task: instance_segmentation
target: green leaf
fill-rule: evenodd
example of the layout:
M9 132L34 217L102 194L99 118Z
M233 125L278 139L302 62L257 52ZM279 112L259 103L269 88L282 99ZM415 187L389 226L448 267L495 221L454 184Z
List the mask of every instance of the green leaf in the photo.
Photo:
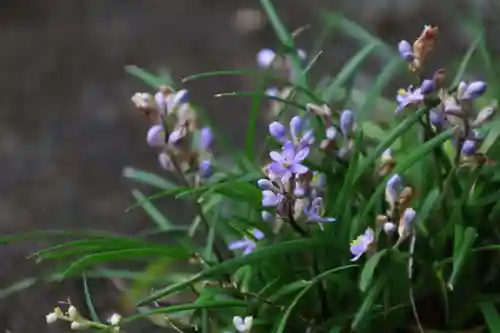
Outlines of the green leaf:
M361 273L360 281L359 283L359 287L361 291L365 292L370 285L372 281L374 273L376 268L383 256L387 254L387 249L384 249L378 252L377 252L369 258L364 267Z
M461 242L458 254L453 264L453 268L451 276L448 282L448 289L453 290L456 281L464 265L469 254L470 254L476 238L477 236L477 232L475 228L469 227L465 230L463 238Z
M149 72L134 65L125 66L125 71L130 74L140 79L145 83L156 89L163 85L167 85L172 86L173 82L171 78L157 76Z
M496 309L495 305L491 302L480 302L478 305L483 315L488 326L489 330L491 333L496 332L500 332L500 317Z
M105 262L126 261L141 261L145 260L149 261L153 258L159 257L163 257L181 260L182 259L187 259L191 256L188 252L178 247L174 248L150 248L128 249L106 252L95 254L87 255L73 262L67 270L63 273L63 277L68 277L80 272L85 269Z
M377 280L377 282L372 286L367 295L364 299L362 304L360 308L357 312L351 325L352 331L357 331L359 327L363 322L371 313L372 308L375 302L379 296L385 283L385 279L381 279Z
M362 63L373 51L379 44L377 43L370 43L364 47L353 57L344 65L342 69L338 74L327 87L323 89L322 95L322 99L328 102L332 100L342 87L347 81L359 68Z
M387 135L387 138L378 145L365 161L359 169L355 178L355 181L359 179L364 172L371 167L374 162L380 157L382 153L394 143L404 133L410 129L425 113L429 111L427 108L422 108L417 111L413 114L405 119Z
M121 323L129 323L138 319L146 318L146 317L157 314L164 314L185 311L189 310L206 309L236 308L243 308L247 306L247 304L245 301L237 300L221 300L217 301L209 301L201 303L197 303L174 305L166 307L156 308L150 311L128 317L123 319Z
M428 237L429 233L425 225L425 221L429 216L440 195L440 192L438 188L434 188L427 196L424 201L418 212L415 224L418 230L425 236L423 237Z
M177 291L181 290L196 282L209 277L222 274L228 271L236 269L243 266L255 263L260 263L264 260L280 255L296 252L301 252L308 248L328 244L327 240L323 239L302 239L283 242L269 246L265 246L243 257L238 257L225 261L207 269L182 282L171 285L155 292L145 299L139 302L138 306L144 305L151 302Z
M146 171L135 169L131 167L127 167L123 169L123 176L141 183L149 185L164 190L171 190L180 187L172 182L164 178L152 173Z
M94 306L88 285L87 276L85 272L83 272L82 275L83 284L84 294L86 305L90 313L91 319L95 322L100 323L100 321Z
M175 229L175 225L158 210L151 202L151 201L138 190L134 189L132 192L133 196L137 199L137 201L141 203L141 206L147 214L155 223L161 231L169 231Z
M482 37L481 35L478 35L470 46L463 58L457 71L452 83L452 87L458 86L458 85L463 78L463 76L472 57L477 48L478 44Z

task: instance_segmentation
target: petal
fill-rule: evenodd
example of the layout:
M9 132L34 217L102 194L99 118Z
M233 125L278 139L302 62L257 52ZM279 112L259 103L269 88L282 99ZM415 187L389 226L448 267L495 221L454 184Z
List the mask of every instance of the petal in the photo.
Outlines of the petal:
M361 254L357 255L349 260L352 262L357 261L363 254L362 252Z
M255 248L256 246L253 244L249 244L245 249L243 253L243 256L245 256L252 252Z
M282 153L284 163L285 162L291 163L294 161L295 157L295 147L287 145L287 146L284 147Z
M261 230L257 229L254 229L252 233L254 237L258 240L259 240L265 237L265 235Z
M336 218L330 217L323 217L317 222L323 223L327 223L336 222Z
M243 318L242 318L238 316L234 316L233 319L233 324L235 328L239 331L244 331L244 327Z
M299 174L303 174L307 172L309 170L308 167L305 166L301 164L292 164L289 169L292 172L290 173Z
M309 152L310 151L308 147L305 147L305 148L301 150L294 156L293 161L293 162L297 163L301 162L308 156Z
M248 246L249 242L249 240L245 239L241 240L234 241L228 244L228 249L233 250L235 250L243 248Z
M265 207L273 207L277 205L277 204L280 200L280 196L277 195L273 192L268 190L264 190L262 193L262 206Z
M371 228L367 228L364 234L365 240L369 243L373 243L374 239L374 230ZM368 245L367 243L366 245Z
M276 162L275 162L268 165L268 168L274 175L278 176L282 176L289 171L281 164Z
M283 162L284 158L280 153L275 151L271 151L269 155L272 160L276 162L281 163Z

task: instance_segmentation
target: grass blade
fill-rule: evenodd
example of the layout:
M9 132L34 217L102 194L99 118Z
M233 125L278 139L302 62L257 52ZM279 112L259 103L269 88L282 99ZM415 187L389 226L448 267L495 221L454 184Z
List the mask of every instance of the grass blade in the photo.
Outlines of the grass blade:
M465 230L461 243L459 251L456 260L453 264L453 268L452 273L447 285L450 290L453 290L456 281L465 263L468 256L471 252L473 245L477 236L477 232L475 228L469 227Z
M496 308L494 304L490 302L482 302L478 304L478 305L484 317L489 328L489 331L493 333L494 332L500 332L500 317Z
M365 298L360 308L356 314L352 323L351 327L353 331L357 331L359 327L363 322L370 314L373 306L375 302L379 296L385 283L385 279L378 279L374 286L370 290L368 294Z
M141 203L141 206L147 214L153 221L156 224L160 231L169 231L175 229L175 225L167 218L153 205L149 199L138 190L134 189L132 193L136 200Z
M82 275L84 294L86 305L90 313L90 314L92 321L100 323L100 321L94 306L88 285L87 275L84 271Z
M145 184L164 190L170 190L178 187L176 184L164 178L150 172L145 171L136 169L131 167L125 167L123 170L123 176L141 183Z
M145 83L156 89L163 85L167 85L172 86L173 82L172 78L168 77L161 77L153 74L145 70L134 65L125 66L125 71L130 74L138 78Z

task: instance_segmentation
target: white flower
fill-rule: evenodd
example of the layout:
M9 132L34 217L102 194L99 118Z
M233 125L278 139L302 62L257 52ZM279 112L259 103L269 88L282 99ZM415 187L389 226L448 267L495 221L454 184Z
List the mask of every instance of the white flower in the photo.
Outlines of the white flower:
M108 322L112 325L118 325L120 323L121 319L122 318L120 314L116 313L113 313L109 319L108 318Z
M55 322L59 319L59 315L55 312L52 312L46 315L46 320L47 324L51 324Z
M78 311L73 305L69 306L67 313L68 318L71 320L75 320L80 317Z
M242 317L238 316L234 316L233 319L233 324L237 331L242 332L247 332L251 329L253 321L253 317L252 316L248 316L243 319Z
M89 327L89 323L85 321L73 321L70 326L72 330L81 330L85 329Z

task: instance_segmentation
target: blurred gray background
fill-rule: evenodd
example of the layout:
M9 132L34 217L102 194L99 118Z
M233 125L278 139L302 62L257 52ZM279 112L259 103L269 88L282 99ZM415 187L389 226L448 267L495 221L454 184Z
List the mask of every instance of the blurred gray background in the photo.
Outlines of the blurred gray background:
M123 212L133 201L129 190L134 186L121 177L123 166L130 166L157 171L156 156L145 144L146 125L129 99L135 91L151 91L148 87L124 72L124 66L133 64L155 72L167 65L176 79L202 71L229 69L255 69L255 54L260 48L277 46L272 29L261 16L259 0L5 0L0 3L0 234L4 235L38 229L104 229L133 234L150 226L148 218L139 210L128 213ZM274 0L285 22L293 29L310 23L311 27L298 38L297 44L308 52L322 27L317 14L328 10L340 12L394 45L402 38L416 38L426 22L441 26L437 59L456 59L465 52L472 39L463 28L461 20L470 13L464 1L396 0ZM33 288L0 300L0 330L17 333L70 331L67 325L46 326L44 315L50 311L56 302L68 298L81 300L80 281ZM215 92L253 89L251 80L241 77L223 77L197 81L188 85L194 100L205 107L221 128L237 142L242 142L249 101L211 98ZM23 277L35 275L38 270L25 258L31 252L49 244L45 242L1 246L0 273L0 289ZM316 75L335 72L360 46L339 33L328 39ZM98 307L106 313L116 309L114 288L103 283L94 286ZM500 26L492 15L498 12L498 1L476 1L483 9L489 35L494 36ZM363 72L364 84L368 86L383 64L373 59ZM168 213L176 205L161 202ZM264 131L265 122L258 125Z

